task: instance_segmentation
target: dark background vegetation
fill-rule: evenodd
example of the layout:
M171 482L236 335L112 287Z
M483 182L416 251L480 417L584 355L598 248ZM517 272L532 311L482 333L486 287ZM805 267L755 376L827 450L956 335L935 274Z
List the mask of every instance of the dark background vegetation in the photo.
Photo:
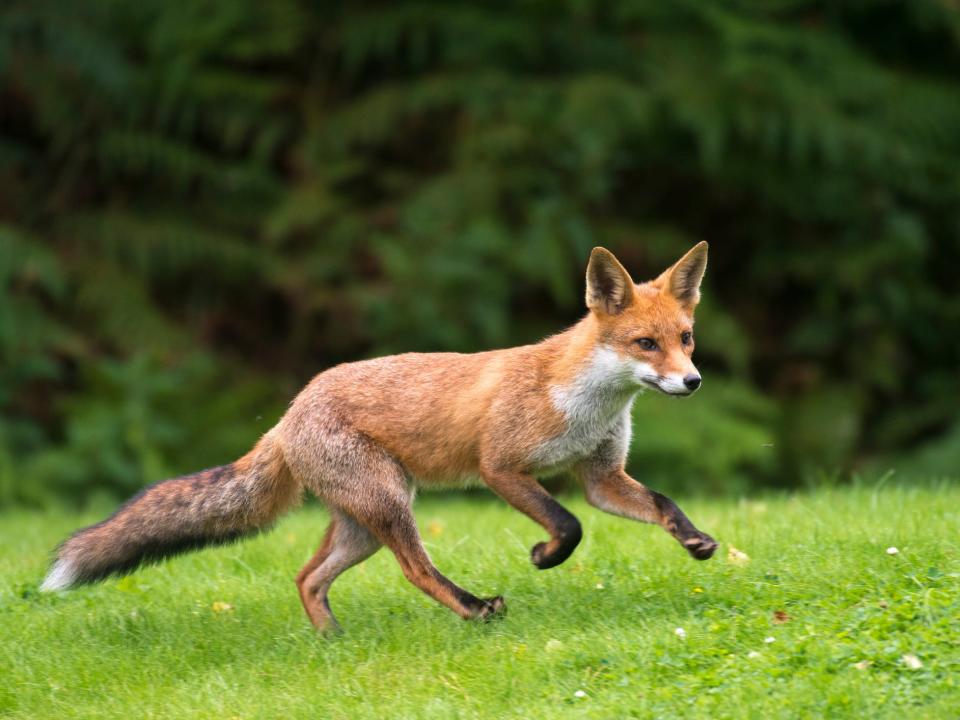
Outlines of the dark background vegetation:
M0 505L123 496L150 480L233 459L274 423L291 397L312 374L335 363L396 351L475 350L532 342L579 319L585 258L597 243L613 249L638 280L652 277L700 238L712 244L697 332L704 390L688 402L646 396L637 402L633 473L665 489L720 492L838 480L865 468L896 468L902 474L955 474L960 458L960 292L960 13L949 0L743 0L334 3L285 0L6 0L0 17Z

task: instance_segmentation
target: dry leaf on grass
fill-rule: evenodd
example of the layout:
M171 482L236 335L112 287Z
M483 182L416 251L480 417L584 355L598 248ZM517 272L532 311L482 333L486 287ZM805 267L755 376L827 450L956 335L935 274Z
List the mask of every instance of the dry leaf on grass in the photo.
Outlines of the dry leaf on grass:
M750 562L750 558L746 553L731 545L728 548L727 558L730 563L741 565Z
M786 611L782 610L776 610L773 615L773 622L776 624L783 624L789 622L792 618Z

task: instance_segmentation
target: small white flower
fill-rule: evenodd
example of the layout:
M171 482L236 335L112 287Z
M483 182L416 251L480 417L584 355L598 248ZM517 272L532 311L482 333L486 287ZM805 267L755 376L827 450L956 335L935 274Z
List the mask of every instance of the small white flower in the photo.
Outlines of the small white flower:
M775 642L776 638L771 636L769 636L764 639L764 643L769 644Z
M889 555L897 555L899 552L898 548L891 546L886 549L886 553Z
M582 690L578 690L574 692L574 697L579 698L583 698L587 697L587 693Z
M604 587L603 583L599 582L595 585L596 590L597 589L600 590L604 589Z
M761 653L757 651L750 651L747 656L748 658L753 659L760 657Z
M677 627L674 632L677 637L681 639L685 639L686 637L686 631L681 627Z
M915 670L923 668L923 664L918 657L912 654L906 654L901 657L901 660L908 669Z

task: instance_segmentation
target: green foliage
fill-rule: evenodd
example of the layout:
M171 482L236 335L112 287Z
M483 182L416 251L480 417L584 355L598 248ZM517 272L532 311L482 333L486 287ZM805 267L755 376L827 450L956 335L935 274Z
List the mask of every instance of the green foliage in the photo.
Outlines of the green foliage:
M222 458L235 458L245 453L256 436L270 428L283 408L271 404L271 390L262 381L233 374L230 392L223 392L223 370L208 356L194 354L170 367L146 355L137 355L125 362L106 360L85 367L80 390L60 399L58 408L66 419L62 438L51 449L32 438L43 452L34 452L18 465L16 475L0 461L0 500L42 504L57 496L66 498L89 497L91 490L117 497L129 496L146 484L189 471L223 462ZM0 426L0 445L8 462L24 429L15 424ZM189 398L204 397L202 412L198 412Z
M278 408L308 375L338 361L402 350L474 350L532 341L573 321L581 311L583 263L595 243L613 248L638 278L652 276L697 240L707 238L713 249L698 327L698 357L708 381L701 400L666 411L643 462L668 484L683 482L666 469L684 466L711 488L794 482L822 467L843 472L876 453L905 453L953 425L960 388L960 347L949 334L960 322L954 269L960 262L960 15L950 4L925 0L867 0L835 6L811 0L706 0L550 3L414 2L366 4L211 0L200 5L143 0L38 0L0 8L0 499L125 490L194 456L173 449L188 428L144 427L137 442L121 429L77 429L123 397L104 390L104 377L186 376L197 352L214 362L219 383L186 381L174 391L206 428L219 425L218 396L264 387L265 407ZM702 450L691 458L690 425Z
M776 470L777 462L774 433L776 416L772 403L745 384L717 379L704 387L696 396L696 407L683 401L647 392L635 402L633 437L628 469L636 477L656 488L669 487L685 493L707 492L714 493L746 491L755 477L771 477Z
M960 423L957 423L947 432L924 444L908 453L891 453L871 461L868 469L875 470L880 467L897 467L897 473L907 477L915 476L922 472L930 475L944 477L948 475L951 468L960 467Z

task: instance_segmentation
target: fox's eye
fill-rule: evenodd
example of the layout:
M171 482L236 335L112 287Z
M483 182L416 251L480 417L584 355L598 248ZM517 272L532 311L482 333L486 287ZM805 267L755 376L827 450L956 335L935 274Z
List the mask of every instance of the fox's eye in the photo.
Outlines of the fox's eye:
M686 346L690 344L692 340L692 333L689 331L685 331L681 336L681 343Z
M649 338L640 338L635 341L643 350L652 351L658 349L658 345L653 339Z

